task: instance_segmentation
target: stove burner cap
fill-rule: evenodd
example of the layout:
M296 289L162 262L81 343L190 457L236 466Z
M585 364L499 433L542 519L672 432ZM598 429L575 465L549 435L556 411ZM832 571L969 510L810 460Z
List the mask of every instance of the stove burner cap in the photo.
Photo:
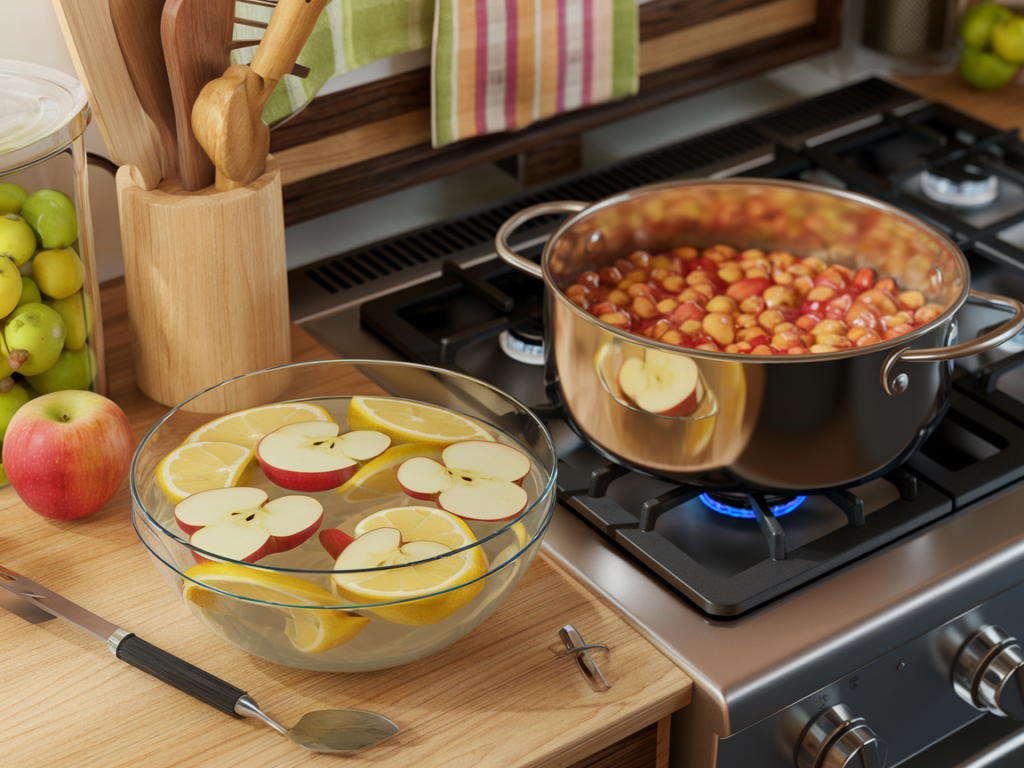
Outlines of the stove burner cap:
M755 519L756 516L745 494L735 493L704 493L698 497L708 508L721 514L736 518ZM791 512L797 508L806 500L807 496L788 497L784 496L768 496L767 498L771 511L775 517L781 517Z
M997 199L999 192L999 181L997 176L986 171L971 163L951 163L922 173L920 180L921 189L925 196L937 202L961 208L978 208L989 204Z
M511 358L519 362L530 365L543 365L544 358L543 333L539 321L523 327L513 328L502 332L499 336L499 345L503 352Z

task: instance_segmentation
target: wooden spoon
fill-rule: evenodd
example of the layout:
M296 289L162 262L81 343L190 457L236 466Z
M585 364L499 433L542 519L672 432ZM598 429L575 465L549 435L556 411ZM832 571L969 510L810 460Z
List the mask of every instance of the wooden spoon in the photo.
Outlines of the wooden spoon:
M190 191L202 189L213 184L215 176L213 164L192 133L192 111L196 98L207 83L221 76L230 64L230 50L235 4L234 0L166 0L161 18L161 38L177 128L178 167L183 188Z
M192 128L197 139L216 167L216 187L219 192L247 185L258 178L264 171L269 150L269 128L262 118L262 112L279 80L290 72L329 0L279 0L252 62L248 67L241 65L229 67L221 77L207 84L202 90L192 110Z
M138 99L146 113L155 124L161 138L163 171L164 178L172 179L177 177L177 141L173 105L161 40L161 18L165 0L109 0L110 14L116 36Z

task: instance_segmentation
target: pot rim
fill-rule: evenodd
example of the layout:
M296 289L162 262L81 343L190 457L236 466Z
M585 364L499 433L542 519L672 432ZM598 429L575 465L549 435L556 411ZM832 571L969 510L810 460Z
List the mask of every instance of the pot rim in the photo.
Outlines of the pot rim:
M699 179L659 183L637 187L599 200L566 219L546 241L541 260L544 282L560 301L577 315L624 341L668 352L681 353L700 358L720 361L774 364L794 364L839 360L906 346L926 334L950 321L967 299L970 289L970 269L962 249L949 237L931 224L890 204L858 193L797 181L746 177L742 179ZM834 352L803 355L753 355L741 353L715 352L668 344L618 328L600 320L572 302L555 282L550 270L550 261L554 243L570 228L591 215L609 207L656 192L679 188L716 186L779 187L846 199L901 218L932 236L951 253L964 277L960 294L940 316L910 333L886 341Z

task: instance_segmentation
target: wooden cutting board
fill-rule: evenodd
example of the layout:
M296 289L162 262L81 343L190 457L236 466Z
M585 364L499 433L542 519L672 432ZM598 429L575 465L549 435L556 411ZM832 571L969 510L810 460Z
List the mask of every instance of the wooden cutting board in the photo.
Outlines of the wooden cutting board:
M240 651L202 627L163 582L133 530L128 488L122 487L111 502L92 516L76 521L48 521L25 508L10 487L0 490L0 561L157 645L250 692L269 714L291 726L305 711L333 707L370 709L388 716L403 729L397 738L361 752L343 757L306 753L267 727L250 720L234 720L116 660L102 643L59 619L35 626L0 610L0 699L5 703L0 766L74 765L78 768L272 766L464 768L551 768L568 766L654 724L690 702L691 680L617 613L541 554L497 612L469 635L429 658L403 667L360 674L311 673L274 665ZM124 286L121 280L101 292L111 398L127 412L137 440L168 410L145 397L135 386ZM613 687L603 694L591 691L572 660L557 653L559 627L571 622L588 642L608 643L613 653L606 671ZM292 325L292 346L296 360L322 359L331 355ZM654 762L603 758L589 766L654 766ZM668 765L664 751L657 766Z
M174 110L161 41L161 20L165 0L109 0L110 13L117 40L136 94L145 112L155 124L162 142L163 178L177 178L177 141Z

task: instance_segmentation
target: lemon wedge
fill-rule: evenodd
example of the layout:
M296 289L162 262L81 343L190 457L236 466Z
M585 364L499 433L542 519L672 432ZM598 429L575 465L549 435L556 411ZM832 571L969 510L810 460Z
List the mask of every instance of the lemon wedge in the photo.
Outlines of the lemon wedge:
M282 603L289 606L308 605L320 608L266 606L287 617L286 635L296 649L304 653L319 653L333 649L350 641L370 622L369 618L354 616L341 610L325 608L339 605L338 601L331 593L307 580L288 575L256 570L229 563L205 562L190 569L183 574L194 581L185 580L183 598L192 610L202 610L230 614L232 600L203 587L210 587L243 598L270 603Z
M164 495L172 502L176 504L191 495L200 491L232 487L245 484L252 473L255 455L252 449L229 443L219 442L198 442L180 446L167 455L159 464L156 471L157 483Z
M435 555L476 543L476 539L469 527L460 519L442 510L424 507L402 507L378 511L363 519L355 528L356 539L379 529L397 530L401 535L401 547L376 551L369 557L354 563L355 567L369 569L332 574L332 587L339 595L357 604L365 604L409 600L400 604L369 609L375 616L389 622L419 626L440 622L464 606L483 589L488 563L480 546L445 557ZM346 553L359 549L354 541L339 557L336 568L346 570ZM429 542L432 559L418 561L415 553L423 549L423 542ZM383 565L403 567L384 569Z
M453 411L399 398L353 397L350 402L347 417L348 424L354 430L374 430L387 434L395 445L402 443L416 443L437 447L442 447L465 440L495 440L493 435L477 423Z
M307 403L297 402L273 404L250 409L227 415L209 422L191 433L185 440L185 444L212 441L230 443L252 449L264 435L287 424L308 421L334 421L329 413L321 407Z
M434 446L418 443L404 443L387 449L382 454L363 465L349 480L337 489L344 503L363 504L403 497L404 493L397 479L396 470L406 459L415 456L435 457L439 455Z

